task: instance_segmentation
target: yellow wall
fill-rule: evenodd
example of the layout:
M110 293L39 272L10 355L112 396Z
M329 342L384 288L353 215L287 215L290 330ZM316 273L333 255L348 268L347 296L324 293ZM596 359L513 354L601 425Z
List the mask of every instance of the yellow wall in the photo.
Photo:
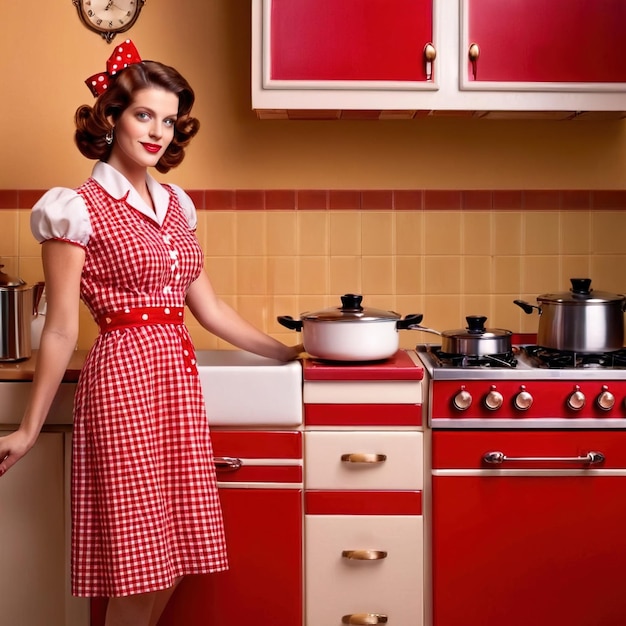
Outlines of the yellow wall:
M250 109L250 1L238 0L148 0L137 25L129 34L143 56L175 65L194 85L202 128L182 166L166 177L189 189L557 189L624 189L626 166L626 121L506 121L438 118L401 121L259 121ZM344 291L363 291L370 305L405 313L424 312L426 325L444 329L461 327L465 314L487 314L488 324L532 333L537 317L527 317L511 303L512 298L568 288L567 278L577 272L591 275L597 288L624 291L626 250L622 244L626 226L622 211L566 211L547 206L545 211L349 211L202 211L199 234L207 253L207 265L219 292L260 327L289 342L296 338L276 325L274 317L330 305ZM113 47L81 26L71 0L59 0L45 7L45 17L26 15L20 2L3 2L4 29L0 42L1 95L0 100L0 189L44 189L54 185L75 186L88 176L92 166L73 146L73 114L77 106L93 100L83 80L102 70ZM30 282L42 279L38 248L28 232L28 206L16 206L14 210L0 210L0 254L9 270ZM87 347L96 329L84 314L80 347ZM198 347L221 345L192 326ZM333 250L332 241L352 241L349 251ZM403 345L414 345L417 334L403 334Z
M626 124L622 122L557 122L438 119L375 122L361 121L258 121L250 109L250 0L148 0L137 25L129 32L143 57L161 60L177 67L197 90L197 114L204 126L189 152L189 159L171 177L187 188L507 188L561 189L566 188L623 188L626 165ZM82 80L103 69L112 47L80 24L72 0L55 0L31 15L19 2L3 2L3 29L0 44L2 87L0 102L0 137L3 145L0 188L42 188L79 183L91 169L72 144L73 114L79 104L93 100Z

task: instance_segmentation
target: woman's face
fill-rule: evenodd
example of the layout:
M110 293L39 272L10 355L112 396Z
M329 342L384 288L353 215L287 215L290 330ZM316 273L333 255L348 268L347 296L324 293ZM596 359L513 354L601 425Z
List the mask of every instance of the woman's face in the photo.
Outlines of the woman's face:
M179 98L175 93L158 88L146 88L136 92L134 99L114 124L114 142L108 162L122 173L129 173L137 170L155 166L174 137L174 127L177 117Z

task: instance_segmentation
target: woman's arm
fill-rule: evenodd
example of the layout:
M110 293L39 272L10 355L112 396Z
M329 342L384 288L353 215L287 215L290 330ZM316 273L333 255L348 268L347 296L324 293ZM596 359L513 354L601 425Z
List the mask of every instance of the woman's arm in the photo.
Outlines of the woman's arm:
M207 274L203 271L199 278L192 284L187 293L186 302L194 316L204 328L226 341L239 348L259 355L284 361L294 360L303 350L302 345L288 346L272 338L245 320L233 309L217 296L211 284Z
M79 318L80 280L86 252L80 246L56 240L50 240L42 243L42 255L46 288L47 307L45 324L42 333L31 395L19 427L14 433L0 439L0 476L29 451L36 441L65 372L69 361L75 348L78 335Z

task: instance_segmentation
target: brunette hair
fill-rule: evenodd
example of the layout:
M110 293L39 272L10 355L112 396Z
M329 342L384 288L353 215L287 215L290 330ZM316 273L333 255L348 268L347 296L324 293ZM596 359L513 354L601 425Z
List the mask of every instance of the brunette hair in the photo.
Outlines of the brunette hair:
M105 141L105 135L113 129L107 118L111 117L115 123L124 111L132 102L134 94L139 90L152 87L160 88L175 94L179 100L178 113L172 141L156 165L157 171L164 173L179 165L185 157L184 149L199 130L199 121L190 115L195 96L191 86L176 69L154 61L143 61L128 66L111 78L108 88L97 99L93 106L83 105L78 108L75 114L75 142L81 153L88 158L106 161L110 154L112 146Z

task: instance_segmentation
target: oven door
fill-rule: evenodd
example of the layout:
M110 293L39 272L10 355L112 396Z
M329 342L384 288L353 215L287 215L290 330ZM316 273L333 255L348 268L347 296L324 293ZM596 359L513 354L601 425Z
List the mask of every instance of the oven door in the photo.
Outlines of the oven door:
M626 612L626 432L622 431L439 431L433 433L433 626L480 626L500 624L504 626L552 625L585 626L623 626ZM482 459L488 452L502 452L507 459L527 458L532 460L507 460L493 466ZM601 453L605 460L595 465L585 460L589 452Z

